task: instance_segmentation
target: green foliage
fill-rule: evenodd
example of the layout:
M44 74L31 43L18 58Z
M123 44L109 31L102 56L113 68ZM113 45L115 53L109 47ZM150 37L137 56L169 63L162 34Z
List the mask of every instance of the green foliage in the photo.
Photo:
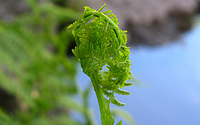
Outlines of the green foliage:
M91 122L89 118L87 118L89 113L86 111L87 105L84 107L72 99L72 95L77 95L78 91L75 80L76 68L76 62L74 59L66 57L66 52L68 51L70 44L75 40L71 34L71 31L67 30L59 26L64 23L64 28L71 22L75 20L80 15L71 9L67 9L56 6L49 1L42 4L39 4L33 0L27 1L30 5L31 13L27 13L10 23L0 21L0 87L2 88L12 95L17 99L20 106L14 114L8 114L1 106L0 109L4 110L4 112L0 111L0 124L3 125L65 125L73 125L84 124L77 121L71 116L71 112L75 111L79 112L86 117L86 122Z
M8 116L7 114L0 110L0 123L3 125L19 125L19 123Z
M118 19L114 14L110 14L111 11L100 12L105 6L105 5L97 11L86 6L83 15L75 22L67 28L73 28L72 32L75 38L76 42L76 47L72 50L74 54L79 60L84 73L90 77L95 91L96 93L100 109L101 115L102 125L110 125L114 124L114 120L112 115L109 109L109 104L112 103L118 106L124 106L125 104L117 100L114 95L115 93L123 95L129 95L130 93L124 90L120 90L125 86L128 86L132 84L125 82L129 79L131 74L130 71L131 60L130 62L129 57L130 52L128 47L126 47L127 39L126 31L122 31L122 30L118 28ZM102 71L106 65L107 71ZM107 96L108 100L103 96L103 94ZM118 125L122 124L120 121Z

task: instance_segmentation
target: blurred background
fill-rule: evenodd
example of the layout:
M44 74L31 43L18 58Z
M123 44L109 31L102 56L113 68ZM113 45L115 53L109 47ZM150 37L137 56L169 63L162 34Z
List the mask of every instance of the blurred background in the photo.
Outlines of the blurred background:
M130 59L133 63L131 70L134 76L134 86L126 88L133 95L122 97L124 96L117 97L121 101L126 103L126 107L118 108L111 105L113 113L117 121L124 119L123 123L127 125L131 124L142 125L199 125L200 107L200 58L197 56L200 55L200 0L89 0L0 0L0 125L93 125L101 123L97 100L89 78L83 73L78 61L72 54L71 50L76 45L70 29L66 29L68 25L77 20L84 10L83 6L87 5L95 9L100 8L104 3L108 3L104 10L112 9L119 19L119 27L124 30L128 31L128 45L131 51Z

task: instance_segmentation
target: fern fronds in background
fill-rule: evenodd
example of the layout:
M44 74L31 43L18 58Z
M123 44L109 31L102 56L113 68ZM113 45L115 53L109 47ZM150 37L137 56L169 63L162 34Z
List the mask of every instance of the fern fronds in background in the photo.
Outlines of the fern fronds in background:
M114 95L115 93L123 95L129 95L130 93L124 90L120 90L125 86L129 86L130 84L125 82L130 78L131 73L130 72L130 66L131 61L129 60L129 56L130 52L128 47L126 47L127 38L126 31L122 31L122 30L118 28L118 19L114 14L110 14L110 10L104 12L100 12L105 6L105 5L97 11L86 6L83 15L75 22L67 28L73 28L72 32L75 38L76 42L76 46L73 50L74 55L79 59L82 68L84 73L88 75L91 79L98 101L101 114L102 125L114 125L114 119L110 111L110 102L118 106L124 106L125 104L117 100ZM108 71L101 71L105 65ZM118 125L122 124L121 120ZM108 97L108 99L105 98L104 95Z
M51 3L50 1L38 4L32 0L30 2L31 12L25 14L9 23L0 21L0 87L15 97L19 106L14 112L14 114L7 114L6 108L0 107L3 111L0 110L0 125L16 125L46 125L71 124L69 125L85 124L77 121L71 116L71 111L77 111L86 117L86 123L92 123L86 114L84 107L72 99L72 95L77 95L78 91L75 80L76 68L76 61L72 58L66 56L69 48L74 39L69 30L62 28L62 24L66 22L70 23L79 17L79 13L71 9L62 8Z

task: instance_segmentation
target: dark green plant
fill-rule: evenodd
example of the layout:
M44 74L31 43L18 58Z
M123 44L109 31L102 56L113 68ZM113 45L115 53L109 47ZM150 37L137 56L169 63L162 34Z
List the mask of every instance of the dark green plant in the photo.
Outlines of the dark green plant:
M133 84L125 82L129 79L131 74L130 71L131 60L130 62L129 57L130 52L128 47L126 47L127 39L126 31L122 31L122 30L118 28L118 19L114 14L110 14L111 10L103 12L99 12L106 6L104 5L97 11L86 6L83 15L75 22L67 28L73 28L72 32L75 38L76 42L76 47L72 50L74 54L79 60L84 73L89 76L92 82L98 101L101 114L101 119L102 125L114 125L114 119L111 113L110 108L110 103L119 106L124 106L125 104L119 101L115 97L115 93L123 95L129 95L130 93L124 90L120 90L125 86L129 86ZM107 70L103 72L103 67L106 66ZM122 121L117 124L121 125ZM107 98L103 97L107 95Z
M75 81L76 69L76 61L72 58L67 57L66 51L67 52L74 39L70 31L61 27L65 23L64 27L65 27L70 23L78 18L79 13L69 8L64 8L54 5L50 1L39 4L34 0L29 1L31 11L23 14L12 22L7 23L1 20L0 23L0 87L15 97L19 106L16 110L9 114L3 107L0 107L0 125L74 125L81 125L87 123L91 123L89 115L86 104L83 106L75 101L72 96L78 96L78 92L77 85ZM85 117L85 122L76 121L70 114L74 111L78 112ZM87 99L87 93L85 98L83 99Z

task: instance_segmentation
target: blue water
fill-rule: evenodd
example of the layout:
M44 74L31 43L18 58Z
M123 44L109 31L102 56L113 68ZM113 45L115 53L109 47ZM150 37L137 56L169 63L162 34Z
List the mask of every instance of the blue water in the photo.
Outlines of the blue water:
M136 48L132 47L131 51L130 60L134 63L131 67L131 72L143 83L139 86L135 85L124 89L130 91L133 95L125 96L118 96L117 98L121 101L126 103L126 106L122 108L130 112L134 119L137 125L200 125L200 27L197 27L182 35L181 39L180 39L173 43L154 48L143 48L145 47ZM93 110L94 108L94 118L99 125L100 123L100 117L99 112L98 105L94 91L93 90L90 99L90 105ZM89 78L83 74L80 69L78 76L78 81L83 87L87 85Z

